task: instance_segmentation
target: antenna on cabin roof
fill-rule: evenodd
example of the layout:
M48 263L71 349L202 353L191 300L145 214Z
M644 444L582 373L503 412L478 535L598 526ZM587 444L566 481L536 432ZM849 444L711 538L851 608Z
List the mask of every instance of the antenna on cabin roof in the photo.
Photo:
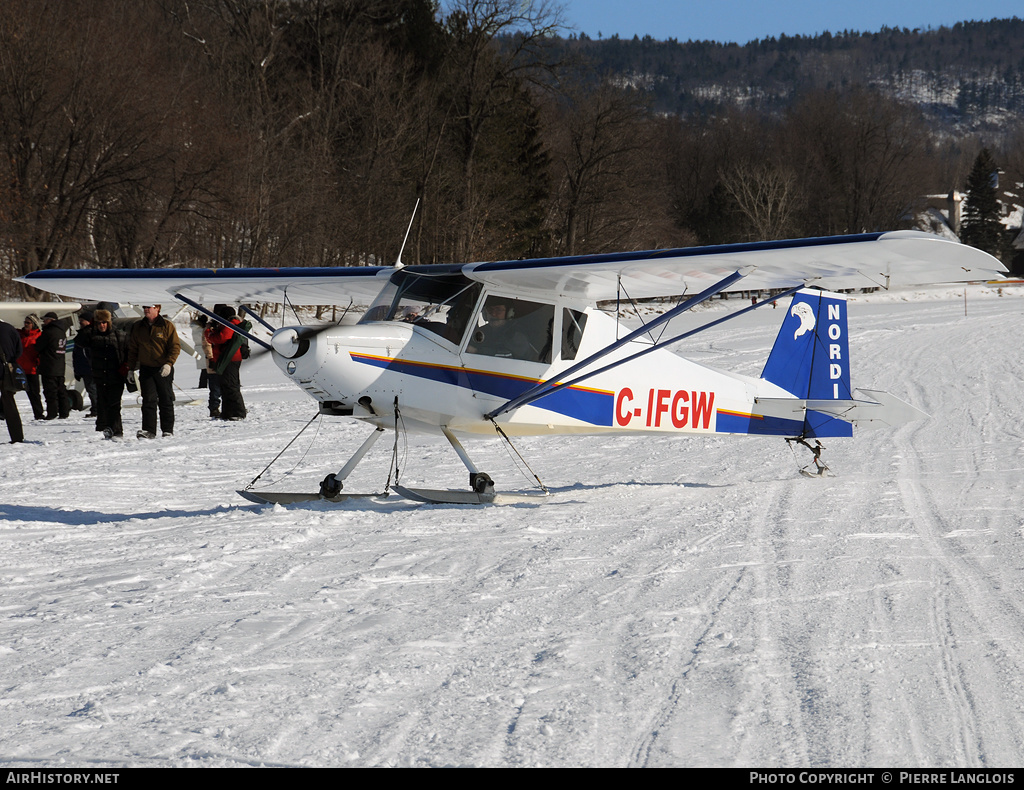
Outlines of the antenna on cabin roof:
M405 248L414 220L420 202L420 198L417 198L411 218L396 261L393 268L403 268L405 264L402 262L401 258Z

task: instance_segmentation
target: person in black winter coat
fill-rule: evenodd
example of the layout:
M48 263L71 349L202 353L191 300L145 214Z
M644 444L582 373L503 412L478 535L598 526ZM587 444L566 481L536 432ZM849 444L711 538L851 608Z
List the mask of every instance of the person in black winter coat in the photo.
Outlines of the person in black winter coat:
M7 425L11 443L19 443L24 441L23 429L19 411L15 402L14 393L8 390L6 384L11 373L7 372L0 379L0 402L4 419ZM15 364L22 352L21 338L17 330L9 324L0 319L0 361L0 365Z
M94 404L96 412L96 430L103 432L104 438L118 438L124 436L121 416L121 401L125 385L125 377L122 372L127 363L128 345L126 333L122 330L113 328L111 312L100 309L95 312L92 327L88 339L88 346L93 382L96 392Z
M93 311L84 310L79 313L79 329L75 338L73 353L73 369L75 381L82 381L89 398L89 411L87 417L91 418L96 416L96 396L89 356L89 343L92 330Z
M39 373L42 381L47 420L66 419L70 412L70 402L65 385L65 372L66 332L59 324L57 314L49 311L43 317L44 325L37 346L39 353Z

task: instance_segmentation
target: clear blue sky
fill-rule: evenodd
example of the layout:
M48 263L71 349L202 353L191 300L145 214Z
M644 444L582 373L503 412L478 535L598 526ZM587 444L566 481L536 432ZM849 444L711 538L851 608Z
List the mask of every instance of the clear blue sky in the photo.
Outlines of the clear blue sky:
M827 30L834 33L847 29L873 33L884 26L914 28L948 26L960 21L1024 16L1024 3L1019 0L916 0L752 0L562 0L567 23L576 30L596 39L599 31L605 39L616 33L625 38L648 35L656 39L735 41L742 44L754 39L780 35L814 35Z

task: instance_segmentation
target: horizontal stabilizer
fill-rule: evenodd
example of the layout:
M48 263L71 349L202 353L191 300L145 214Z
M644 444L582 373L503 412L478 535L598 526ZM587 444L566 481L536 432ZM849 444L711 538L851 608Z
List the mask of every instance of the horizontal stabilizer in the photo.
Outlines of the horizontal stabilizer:
M22 327L24 321L27 315L34 314L38 317L48 312L55 312L60 319L72 315L82 309L82 304L73 302L69 303L45 302L0 302L0 319L18 328Z
M863 399L836 400L773 398L755 398L755 411L762 416L796 420L803 419L807 410L826 414L853 424L860 428L883 427L893 427L928 417L926 413L886 392L861 389L855 391Z

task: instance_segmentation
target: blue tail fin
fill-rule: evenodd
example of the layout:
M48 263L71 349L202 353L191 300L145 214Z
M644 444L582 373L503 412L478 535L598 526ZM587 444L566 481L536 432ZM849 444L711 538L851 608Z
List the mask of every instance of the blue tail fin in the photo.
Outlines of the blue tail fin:
M843 295L813 290L802 290L794 296L762 374L763 378L790 392L798 399L821 400L851 400L847 327L847 301ZM809 409L805 417L804 436L852 436L852 424Z

